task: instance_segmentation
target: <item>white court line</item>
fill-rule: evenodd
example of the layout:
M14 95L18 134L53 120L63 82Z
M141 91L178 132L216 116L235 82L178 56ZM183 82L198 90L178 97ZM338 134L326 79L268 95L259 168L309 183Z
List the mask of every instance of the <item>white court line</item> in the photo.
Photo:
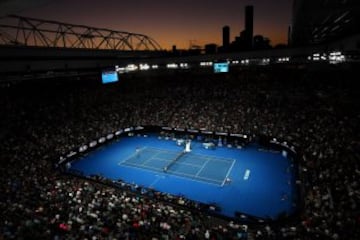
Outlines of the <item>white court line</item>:
M183 175L191 176L199 178L203 178L201 177L199 177L200 172L204 169L204 168L210 161L214 161L215 160L211 157L206 157L202 156L203 159L206 159L204 163L205 164L200 165L188 163L182 162L179 161L174 164L178 164L181 165L190 166L196 168L197 168L201 167L195 175L185 174ZM232 169L235 162L234 158L233 160L232 158L232 164L228 171L227 176L231 170ZM168 172L172 172L175 176L174 172L175 173L178 171L173 171L169 170ZM231 162L229 161L220 161L223 162ZM204 178L204 179L211 180L208 178ZM196 157L196 155L197 154L194 154L195 156L192 157ZM158 159L161 160L163 159ZM226 179L227 175L225 178ZM215 181L217 180L212 180Z
M197 167L198 168L202 166L203 165L197 165L189 163L176 161L174 164L185 165L193 167Z
M230 163L229 159L232 160L232 164L227 173L226 177L228 176L235 162L235 159L217 157L215 156L200 154L188 154L187 156L190 158L197 158L206 162L201 165L188 163L184 162L176 162L180 165L191 166L197 168L201 167L196 174L189 174L183 173L179 171L175 171L169 170L168 172L178 177L189 178L193 181L197 181L199 182L206 183L219 186L225 182L226 178L222 182L211 178L201 177L199 175L207 164L211 161L223 162ZM150 147L145 147L140 149L141 152L147 150L154 153L152 156L140 164L136 164L131 162L126 162L137 155L135 153L133 154L125 160L118 164L124 163L123 165L151 171L161 172L161 168L155 168L145 164L152 160L159 161L171 162L173 160L159 158L159 157L156 158L154 157L162 153L174 154L178 152L172 151Z
M172 173L173 176L193 181L198 182L214 185L218 186L221 185L221 182L213 179L202 177L198 177L194 178L195 175L188 174L180 172L170 170L169 173ZM123 166L131 167L146 171L157 172L162 172L161 169L157 168L154 168L146 166L146 167L135 164L127 163L122 165Z
M177 162L178 164L182 164L197 167L201 167L205 164L210 161L224 162L228 163L231 161L227 160L226 161L220 160L216 160L219 158L210 156L207 155L194 154L190 155L186 155L183 157L182 158L183 160L187 156L189 158L194 158L202 160L204 160L204 163L202 164L196 164L181 162ZM234 159L227 158L223 158L223 159L227 159L234 160Z
M174 163L195 167L201 167L200 171L201 170L206 166L204 165L207 165L210 161L219 162L224 162L228 163L231 161L217 161L213 159L215 158L209 157L202 157L199 159L206 159L203 164L199 165L201 164L194 164L183 162L178 162ZM228 158L232 160L231 164L234 165L235 159ZM195 157L197 156L194 153Z
M156 160L154 159L165 162L169 162L172 161L168 159L164 159L157 157L156 158L152 158L152 160Z
M195 176L196 176L197 178L200 173L208 163L210 160L209 158L202 166L199 170Z
M194 179L195 175L191 174L184 173L177 171L170 171L172 170L168 171L169 172L175 174L173 175L180 174L186 176L188 176L193 179ZM201 177L195 177L198 179L203 179L209 181L218 182L220 182L211 178Z
M160 179L158 176L149 186L148 188L150 188L154 186Z
M183 163L185 164L201 167L204 163L208 161L208 159L201 156L202 157L197 157L197 155L195 154L187 154L189 155L185 155L182 157L183 161L190 160L190 161L194 159L195 157L196 161L195 159L196 162L201 161L205 162L201 164L187 163Z
M221 181L218 181L213 179L202 177L198 177L194 178L195 175L192 175L175 171L167 171L173 174L171 175L182 178L189 180L190 177L190 180L198 182L205 183L213 185L219 186L221 185ZM204 180L201 181L201 178L202 179ZM199 179L200 179L200 180L196 180ZM218 183L213 183L216 182Z
M155 169L157 170L161 170L161 168L153 168L146 164L149 162L156 159L157 160L163 161L166 162L170 162L173 160L169 159L162 159L156 156L163 153L169 153L173 154L174 153L178 153L174 151L159 150L161 149L153 148L147 148L148 152L152 153L152 155L143 162L141 164L137 164L131 163L132 166L137 166L145 168ZM130 159L132 158L128 158L128 160Z
M145 166L145 162L146 163L151 160L156 159L154 157L159 154L159 152L155 152L152 156L144 161L141 165L141 166Z
M232 162L230 161L234 159L229 158L225 158L213 156L209 155L199 154L192 153L194 154L184 155L186 156L190 156L197 157L199 159L205 159L206 161L210 159L213 161L224 162ZM170 153L178 153L175 151L171 151L157 148L151 147L146 148L149 150L151 150L152 149L159 152ZM192 165L195 166L202 166L200 165Z
M225 162L232 162L230 161L234 159L229 158L225 158L219 157L208 155L193 153L193 155L197 156L201 156L198 158L213 159L214 161Z
M156 156L157 155L160 155L162 158L164 154L167 154L163 152L157 152ZM167 158L168 157L169 158L178 156L174 154L176 153L172 154L168 154Z
M185 165L195 167L200 167L204 164L195 164L183 162L181 162L181 160L178 161L174 163L176 164L183 165ZM181 159L184 161L186 161L186 158L185 157L190 155L185 155L180 158ZM162 160L163 160L165 159L159 158L157 159ZM166 160L170 162L171 161L173 160ZM208 160L208 159L204 162L206 163Z
M200 154L198 153L192 153L195 155L201 156L205 158L213 158L224 159L228 159L230 158L219 157L211 155Z
M147 149L152 149L159 152L175 153L177 153L177 151L167 150L157 148L151 147L147 147Z
M136 156L136 153L134 153L127 158L119 162L118 165L120 165L125 162L126 162Z
M178 161L173 164L175 164L184 165L193 167L198 168L203 165L197 165L189 163L187 163ZM166 162L171 162L172 160L157 158L155 158L155 159Z
M173 171L169 170L168 172L172 174L174 176L183 178L189 180L189 178L193 181L209 184L218 186L221 185L221 181L219 181L209 178L196 176L191 174L187 174L182 172L177 171ZM161 169L147 166L143 166L136 164L129 163L125 163L121 166L125 166L137 168L141 170L146 170L154 172L162 172Z
M178 155L178 152L172 151L166 151L164 150L162 151L156 148L150 148L149 150L153 149L152 150L152 151L156 151L156 154L155 155L166 153L165 154L167 153L168 154L177 154L175 157Z
M230 168L229 168L227 173L225 177L221 186L224 186L225 182L229 175L233 167L236 160L234 158L231 166Z
M132 154L127 158L126 159L119 162L118 165L120 165L125 162L135 157L138 153L135 152ZM146 149L146 147L142 148L139 150L142 151Z
M147 166L143 166L138 164L127 163L123 163L125 164L122 164L122 166L128 166L141 169L144 170L149 169L147 170L151 169L150 170L158 172L161 171L161 168L156 168Z
M144 147L139 149L140 150L137 154L136 152L132 154L127 158L124 160L119 162L118 165L120 165L124 163L124 162L128 162L129 160L134 158L139 154L144 151L147 150L155 149L156 148L152 148ZM137 164L131 163L131 165L143 166L146 163L144 162L150 161L148 160L155 158L153 157L159 154L160 154L160 150L159 152L157 148L156 151L149 151L155 154L154 155L147 159L141 164Z

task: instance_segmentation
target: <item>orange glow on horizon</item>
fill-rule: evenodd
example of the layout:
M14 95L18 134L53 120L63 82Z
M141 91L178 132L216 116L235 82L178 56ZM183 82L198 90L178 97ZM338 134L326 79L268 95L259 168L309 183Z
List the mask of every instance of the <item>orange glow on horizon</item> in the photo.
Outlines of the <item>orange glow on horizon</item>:
M235 37L239 36L244 27L244 6L249 5L254 5L254 35L260 34L270 39L272 46L281 43L287 43L287 31L291 18L291 1L287 0L268 1L252 0L224 0L220 2L216 0L200 0L194 1L190 0L174 1L163 0L151 1L140 0L135 2L131 1L122 2L117 0L107 0L105 5L103 1L94 1L90 4L84 0L71 1L65 0L61 1L51 1L51 3L22 11L21 15L43 19L116 30L144 34L156 40L163 49L170 50L174 44L179 49L189 49L191 43L202 47L206 44L213 43L222 46L222 26L229 25L231 34L230 41L234 41Z
M184 36L181 33L169 35L170 34L149 35L157 41L164 50L172 50L172 46L175 45L177 49L181 49L186 50L190 48L190 44L197 45L201 46L202 48L207 44L215 44L220 47L222 44L222 35L221 30L219 32L215 32L212 34L208 34L196 37L194 36L193 38ZM265 34L262 36L269 38L271 42L270 43L273 47L279 44L287 44L287 36L285 33L273 31L271 36ZM235 36L231 36L231 41L235 41ZM260 33L255 33L254 36L259 34Z

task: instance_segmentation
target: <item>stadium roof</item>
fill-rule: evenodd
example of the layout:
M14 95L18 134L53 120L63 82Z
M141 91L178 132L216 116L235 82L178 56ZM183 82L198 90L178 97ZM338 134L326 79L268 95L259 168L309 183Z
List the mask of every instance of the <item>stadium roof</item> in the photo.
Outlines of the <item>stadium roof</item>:
M356 0L320 0L316 1L302 0L294 0L293 11L293 16L290 43L291 42L292 46L302 46L306 45L327 43L329 42L360 33L360 1Z

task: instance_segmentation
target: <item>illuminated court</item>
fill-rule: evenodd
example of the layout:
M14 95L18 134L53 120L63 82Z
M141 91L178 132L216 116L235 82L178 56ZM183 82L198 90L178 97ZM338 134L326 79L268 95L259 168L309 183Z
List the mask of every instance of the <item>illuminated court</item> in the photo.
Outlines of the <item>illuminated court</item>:
M256 218L265 219L276 219L281 215L291 215L295 211L298 198L295 181L295 168L292 159L275 151L266 151L253 143L241 149L223 146L217 146L213 149L206 149L200 141L192 140L190 152L184 152L184 146L178 146L174 140L161 138L155 134L147 136L125 136L103 146L72 162L72 170L79 171L84 175L92 175L96 174L114 180L121 180L128 183L134 183L140 186L175 195L184 196L192 200L208 204L216 204L220 209L219 214L229 217L236 217L239 213Z
M224 185L225 181L235 162L235 159L222 158L206 155L195 154L190 152L184 154L183 151L178 152L154 148L144 148L119 164L121 165L142 168L161 172L166 170L166 172L172 174L197 180L219 185Z

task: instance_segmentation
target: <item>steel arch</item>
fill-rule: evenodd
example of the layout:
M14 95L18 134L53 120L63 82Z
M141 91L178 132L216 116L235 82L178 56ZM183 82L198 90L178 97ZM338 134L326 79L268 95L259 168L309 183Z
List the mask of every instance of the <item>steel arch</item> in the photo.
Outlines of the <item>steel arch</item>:
M161 46L152 38L143 34L112 30L104 28L97 28L83 25L79 25L40 19L24 17L16 15L10 15L5 18L1 19L3 21L10 20L15 23L0 23L0 44L5 45L30 46L39 47L62 48L75 48L84 49L107 50L132 51L158 51L162 50Z

